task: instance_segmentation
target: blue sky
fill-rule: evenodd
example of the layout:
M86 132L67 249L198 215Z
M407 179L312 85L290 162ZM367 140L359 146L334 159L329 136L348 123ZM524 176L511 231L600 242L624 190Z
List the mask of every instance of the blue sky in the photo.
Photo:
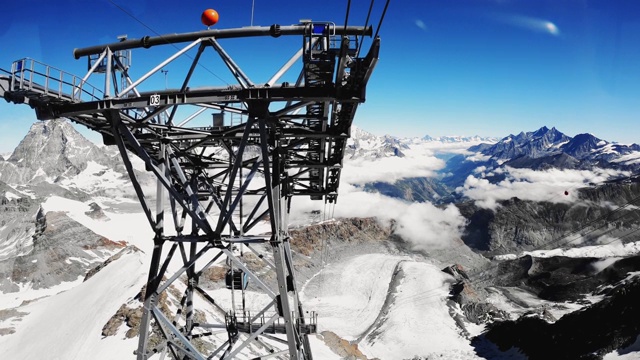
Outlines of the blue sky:
M382 40L380 61L369 84L366 103L359 108L355 121L358 126L379 135L386 134L401 136L476 135L500 137L545 126L554 126L568 135L589 132L603 139L626 143L640 141L640 1L536 0L427 0L412 2L392 0L380 33ZM9 69L13 61L23 57L30 57L81 76L86 72L86 59L75 60L72 55L73 48L112 42L123 33L134 39L149 35L195 31L205 28L198 19L205 8L215 8L220 14L220 21L214 28L230 28L250 25L252 0L208 2L185 0L180 2L160 0L150 1L97 0L25 1L3 4L3 20L0 24L0 68ZM344 23L347 1L277 1L255 0L254 25L295 24L300 18ZM296 42L260 38L256 40L220 42L256 83L264 82L300 45ZM0 101L0 152L12 151L36 117L28 106L8 104ZM133 68L143 73L177 49L166 46L164 49L133 50ZM369 5L369 1L353 0L349 20L350 25L363 25ZM183 78L176 75L185 68L183 63L175 63L166 76L170 87ZM235 82L227 70L212 61L208 70L230 83ZM374 7L373 20L376 26L385 1L377 0ZM156 76L149 85L164 88L164 79ZM221 85L214 77L212 85Z

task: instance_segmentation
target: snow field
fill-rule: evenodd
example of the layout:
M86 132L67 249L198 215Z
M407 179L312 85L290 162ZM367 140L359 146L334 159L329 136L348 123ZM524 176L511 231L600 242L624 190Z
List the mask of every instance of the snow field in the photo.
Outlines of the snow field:
M325 345L324 341L315 335L310 335L308 336L311 349L312 355L314 359L319 360L341 360L342 358L333 352L330 348Z
M638 336L635 342L625 349L615 350L610 353L606 354L603 358L603 360L637 360L640 356L640 336Z
M329 264L303 287L302 299L305 310L318 312L318 332L332 331L347 340L358 343L358 348L369 357L384 359L402 359L417 356L435 356L451 359L478 359L474 351L449 313L447 302L450 277L435 266L424 262L415 261L410 258L385 254L366 254L348 258Z
M382 316L359 346L364 353L371 357L377 357L381 359L399 359L412 358L416 356L429 357L434 356L450 359L478 359L467 339L462 336L459 328L449 313L447 302L449 286L443 286L448 284L451 278L434 265L422 262L404 261L399 264L403 275L400 283L392 295L394 298L387 309L383 309Z
M62 360L89 359L100 360L133 358L133 351L136 347L137 339L123 341L122 335L101 339L101 329L122 304L129 300L140 290L146 279L147 265L144 260L144 255L138 252L130 252L123 255L116 263L110 264L87 281L57 295L40 300L19 308L19 311L29 313L23 319L15 324L17 334L0 337L0 345L4 357L8 359L20 359L24 360L37 359Z
M493 304L497 308L510 314L510 319L514 320L526 313L533 310L545 308L556 320L569 313L576 311L586 306L582 304L568 302L558 303L541 299L530 293L517 288L507 287L496 288L491 287L487 288L489 295L486 302ZM603 297L597 297L593 296L586 299L593 303L598 302Z
M610 258L623 257L640 254L640 242L623 243L619 241L612 241L608 239L602 239L607 241L602 245L597 245L569 248L568 249L560 248L549 250L526 251L518 255L512 254L499 255L494 257L495 260L513 260L526 255L534 257L545 258L560 256L575 258L591 257L604 258Z
M327 264L325 268L303 286L301 293L301 298L305 311L315 311L318 315L318 333L327 330L332 331L347 340L354 340L366 331L376 319L385 301L390 281L397 263L407 258L382 254L368 254L357 256L343 260L337 263Z
M8 191L6 191L4 195L8 200L20 199L22 197L18 195L17 195L12 192Z
M85 203L56 196L51 196L41 206L47 211L59 211L66 212L69 217L98 234L114 241L125 241L139 248L149 255L153 248L153 240L154 234L143 212L139 211L134 213L121 213L111 212L107 209L103 209L104 213L109 219L105 221L93 219L84 213L90 210L88 204L94 201L89 201Z

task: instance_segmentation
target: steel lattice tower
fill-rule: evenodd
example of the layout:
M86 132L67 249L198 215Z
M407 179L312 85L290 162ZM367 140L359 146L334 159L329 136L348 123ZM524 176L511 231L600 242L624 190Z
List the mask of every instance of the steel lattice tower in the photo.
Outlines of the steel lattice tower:
M357 106L365 100L365 87L378 59L380 40L375 38L366 56L359 57L359 40L372 34L372 28L308 22L297 25L214 30L121 41L116 43L74 50L74 56L88 58L89 72L81 79L30 59L15 61L8 76L0 76L0 94L8 101L31 105L40 120L65 117L102 134L105 144L117 146L146 217L155 234L151 264L145 292L137 358L146 359L156 353L168 353L177 359L229 359L244 351L259 354L261 359L275 356L303 359L312 359L307 335L315 332L315 315L304 313L299 297L287 227L291 197L300 195L330 202L336 201L345 147ZM283 39L302 38L302 47L267 82L253 83L221 45L219 39L270 36ZM211 49L216 53L237 80L237 84L197 88L189 87L204 52ZM180 88L141 92L137 89L152 75L189 51L196 52ZM189 43L135 81L130 75L129 56L131 49ZM226 265L226 285L230 289L233 306L228 310L199 283L202 275L218 264ZM158 181L155 205L146 197L138 174L131 162L131 154L140 158ZM266 296L266 304L252 312L245 308L244 293L248 283ZM188 126L190 121L206 111L217 111L211 126ZM172 311L162 306L162 297L171 291L180 293L180 306ZM302 65L296 83L278 82L284 74L296 64ZM226 341L211 344L215 350L204 350L201 343L218 332L226 333ZM218 322L197 315L200 306L206 306L217 315ZM269 223L268 235L251 235L257 224ZM248 262L238 249L251 253L260 263L259 268ZM236 307L235 294L242 292L242 308ZM96 78L104 85L103 90L88 84ZM261 268L268 269L275 278L267 278ZM185 117L183 107L195 110ZM165 228L165 223L173 223L173 229Z

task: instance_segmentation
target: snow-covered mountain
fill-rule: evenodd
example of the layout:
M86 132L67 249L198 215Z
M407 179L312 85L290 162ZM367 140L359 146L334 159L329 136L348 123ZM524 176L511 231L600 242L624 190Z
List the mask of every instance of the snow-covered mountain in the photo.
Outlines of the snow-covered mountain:
M597 168L599 172L618 173L618 177L625 177L640 171L640 146L636 144L626 145L607 142L590 134L579 134L574 137L570 137L553 128L544 127L532 132L522 132L517 135L510 135L495 143L481 143L468 148L469 153L455 156L449 159L442 172L446 174L442 180L451 190L463 186L470 176L478 178L478 174L486 174L485 179L492 183L496 183L505 179L505 175L513 171L508 169L527 169L536 171L573 170L577 172L589 172Z
M353 126L351 129L351 136L347 141L345 152L345 157L348 159L362 158L367 159L374 159L393 156L402 157L404 156L403 150L407 150L408 146L397 138L387 135L380 137L370 133L357 127Z
M576 188L590 182L604 182L623 170L595 174L570 170L551 172L525 168L509 170L515 156L569 156L579 162L592 158L626 166L635 161L636 147L611 144L584 135L569 138L554 129L544 129L478 145L488 139L456 137L399 139L391 136L378 137L355 127L348 145L343 187L336 213L339 218L311 224L307 222L291 230L291 243L305 310L318 312L319 335L310 337L315 359L475 359L536 358L536 348L522 340L533 337L529 322L565 341L551 347L556 353L577 356L604 356L608 359L638 358L640 346L633 344L640 333L635 316L640 244L635 231L640 223L639 185L627 180L581 189ZM145 279L154 238L142 212L126 191L127 179L112 150L88 143L64 121L37 123L13 154L0 165L0 347L4 359L120 359L133 358L141 309L140 296ZM460 189L448 188L441 182L457 153L473 175ZM202 275L202 283L224 306L229 297L217 266ZM465 196L460 204L435 207L427 201L427 193L458 191ZM589 328L594 337L582 336L577 324L585 318L606 322L615 309L631 315L621 316L600 330ZM181 306L176 290L160 303L174 310ZM246 302L253 304L265 300L259 290L249 289ZM494 168L479 168L493 157L491 147L503 163L493 160ZM568 333L592 345L579 349ZM574 235L561 244L553 241L567 232ZM222 316L214 310L197 314L203 317ZM212 341L224 342L227 334L215 335ZM626 204L613 218L604 215ZM542 337L539 349L553 341ZM537 199L538 186L546 190ZM598 223L595 230L584 226Z
M346 159L357 159L362 158L372 160L388 157L403 157L407 156L406 152L417 147L427 146L432 149L437 150L441 148L446 149L450 149L452 144L457 148L467 148L473 145L484 143L494 143L498 140L490 137L470 136L445 136L433 137L426 135L422 137L404 138L399 138L391 135L377 136L353 125L351 131L351 137L348 139L345 154Z
M426 135L421 138L421 140L428 142L454 143L481 143L479 142L488 143L495 143L498 139L491 137L481 137L476 135L474 136L440 136L434 137Z
M86 139L73 128L70 123L61 119L44 122L36 122L10 156L4 161L0 161L0 181L7 183L32 184L45 181L54 183L70 178L83 172L91 162L106 167L114 168L120 163L116 153L113 149L101 148Z
M517 135L510 135L491 145L482 144L469 149L473 151L477 151L499 163L518 162L519 167L532 167L526 164L535 164L539 167L544 163L551 167L561 167L568 168L598 166L618 167L626 165L632 166L640 163L640 145L635 144L627 145L610 143L591 134L579 134L572 138L553 128L543 127L533 132L522 132ZM561 165L552 163L560 156L564 156L565 160Z
M523 156L527 156L532 158L536 158L560 152L559 148L571 139L554 128L550 129L544 127L534 132L522 132L516 136L510 135L502 139L495 144L485 149L480 149L484 155L488 155L496 159L511 159Z

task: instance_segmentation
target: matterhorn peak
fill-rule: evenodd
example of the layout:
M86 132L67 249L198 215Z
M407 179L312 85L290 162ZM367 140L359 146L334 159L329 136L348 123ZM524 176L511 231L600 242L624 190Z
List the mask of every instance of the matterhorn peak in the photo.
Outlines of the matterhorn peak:
M110 156L105 154L103 150L85 138L65 119L57 119L46 121L40 121L33 124L29 131L0 169L0 180L9 183L24 183L44 181L55 181L61 177L65 177L77 175L86 168L89 161L93 161L100 164L106 164L110 162Z
M69 142L84 148L94 146L79 133L64 119L54 119L56 120L42 121L34 123L27 134L18 145L12 154L7 160L15 163L24 162L31 163L51 153L62 154L67 151L74 151L73 147L68 146Z

